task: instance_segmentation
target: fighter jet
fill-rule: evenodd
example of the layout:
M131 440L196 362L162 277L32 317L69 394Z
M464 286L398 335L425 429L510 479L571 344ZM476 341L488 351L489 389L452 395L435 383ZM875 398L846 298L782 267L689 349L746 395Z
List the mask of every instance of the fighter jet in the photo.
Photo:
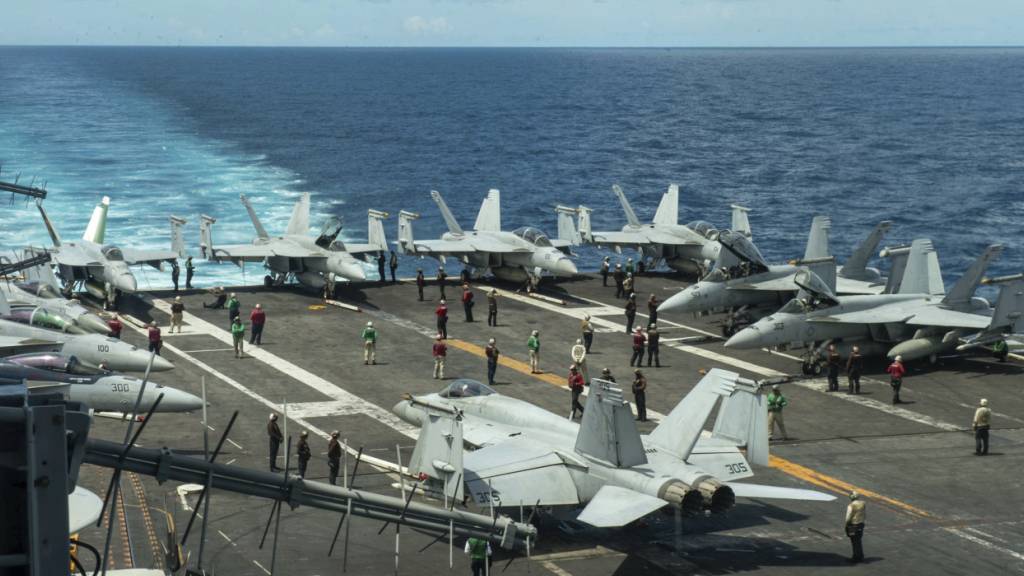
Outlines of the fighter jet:
M420 215L405 211L399 212L398 245L404 254L433 257L444 263L447 256L456 257L467 266L480 271L490 270L497 279L515 282L537 282L545 271L556 277L571 277L577 274L577 268L567 254L573 242L572 238L551 239L536 227L522 227L509 232L501 229L500 192L496 189L491 189L482 203L472 231L464 231L451 212L438 191L431 191L431 197L438 206L449 231L436 240L414 240L412 223Z
M340 218L330 217L325 221L317 238L309 236L310 220L310 193L303 193L296 203L284 234L273 238L265 230L248 198L244 194L239 196L257 233L251 244L213 246L212 227L217 220L207 215L201 216L201 253L208 259L214 261L229 261L239 265L244 262L262 262L269 273L264 279L265 286L281 285L291 277L306 287L321 289L332 274L343 280L360 281L366 278L362 264L355 257L376 256L388 250L382 222L389 214L375 210L368 210L368 244L343 243L339 238L342 227Z
M29 307L47 315L52 315L60 320L54 323L41 325L51 328L64 329L63 323L68 323L72 326L85 332L105 334L109 332L108 326L100 317L86 309L79 301L72 299L65 299L48 286L41 284L9 283L0 283L0 289L14 310Z
M479 504L505 508L527 506L584 508L575 519L599 527L623 526L669 504L686 512L722 512L732 507L736 497L831 501L833 496L809 490L741 483L736 481L754 475L747 459L756 464L768 464L767 407L758 384L721 369L712 369L649 435L639 434L628 402L614 383L593 379L580 425L523 401L503 396L480 382L464 379L455 381L440 393L404 399L392 409L400 418L423 427L409 464L410 473L430 480L428 486L460 501L466 492ZM704 425L721 398L713 432L703 433ZM463 454L463 441L479 448ZM737 447L746 446L746 459Z
M84 365L75 357L49 353L14 355L0 360L0 378L25 380L31 390L61 391L66 400L81 402L98 412L131 412L142 383L140 379ZM187 412L202 409L202 400L189 393L149 381L140 403L140 411L148 411L160 393L164 395L157 412Z
M642 224L619 186L614 184L612 189L621 204L628 223L619 231L591 231L591 209L584 206L578 207L580 236L583 242L614 248L616 252L621 252L622 248L633 248L639 251L644 259L650 258L652 269L663 260L670 269L689 274L703 274L709 263L717 260L719 249L717 241L718 230L708 222L697 220L684 225L678 223L679 186L672 183L662 198L651 224ZM732 204L732 230L750 236L751 232L747 213L750 209Z
M81 240L77 241L63 241L45 211L39 199L36 203L53 244L49 250L68 295L77 283L91 294L104 300L108 307L115 307L120 293L134 293L137 288L137 282L129 266L147 264L161 270L163 261L174 260L185 253L181 229L185 221L174 216L170 218L172 229L172 249L167 251L138 249L105 243L106 222L110 201L105 195L95 208Z
M988 265L1003 250L1001 245L990 245L964 274L948 293L944 291L932 244L927 240L914 240L898 292L894 294L850 296L836 296L822 279L807 270L799 273L796 280L802 290L801 296L790 301L783 308L732 336L724 345L736 348L755 348L799 343L811 347L805 363L816 360L822 346L829 343L838 344L843 355L853 345L859 345L862 354L893 357L900 355L907 361L924 358L934 362L939 354L955 350L965 336L980 332L989 334L1004 333L1019 327L1024 305L1020 280L1012 280L1003 285L995 311L987 301L973 295Z
M93 367L99 367L102 363L111 370L144 372L149 362L150 353L121 340L96 334L74 334L42 328L3 318L12 311L2 292L0 292L0 356L40 349L56 350L67 356L74 356L83 363ZM153 362L152 371L170 370L174 367L167 359L157 356Z
M722 248L713 270L700 280L670 297L658 307L659 313L683 312L700 313L723 311L734 312L725 323L725 335L731 335L732 327L741 324L739 317L755 319L781 306L791 298L799 288L794 282L795 275L801 270L802 262L829 258L828 233L830 225L828 218L819 216L813 219L803 260L779 265L769 265L756 247L744 234L722 230L717 239ZM877 270L866 266L868 257L875 249L889 226L889 222L881 222L855 251L838 275L836 290L842 294L879 294L885 289L885 281Z

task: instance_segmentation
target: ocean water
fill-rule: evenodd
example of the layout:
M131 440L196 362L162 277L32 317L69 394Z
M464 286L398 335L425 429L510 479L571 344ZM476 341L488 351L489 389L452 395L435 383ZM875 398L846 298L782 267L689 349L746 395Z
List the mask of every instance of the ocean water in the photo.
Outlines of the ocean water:
M842 259L879 219L894 219L889 245L927 236L936 242L948 286L988 242L1005 242L1007 249L991 273L1024 271L1024 49L321 49L0 47L0 178L45 181L50 192L45 206L63 236L80 236L92 207L104 194L112 197L108 241L155 247L169 243L168 215L188 218L187 239L195 251L200 213L216 216L215 242L246 242L254 235L237 196L250 195L270 232L282 230L298 193L313 192L314 226L328 214L344 217L346 239L365 239L367 208L417 211L416 237L436 237L445 229L428 191L440 190L464 226L470 226L487 188L502 189L504 226L536 225L555 235L555 203L593 207L593 229L618 229L625 222L610 185L621 184L642 219L649 219L669 182L681 184L680 218L728 226L730 202L748 205L756 242L771 261L801 256L809 222L815 213L832 216L832 250ZM33 205L4 198L0 210L0 247L48 243ZM243 280L242 270L225 263L199 267L199 286ZM149 270L138 274L141 287L167 286L168 275ZM581 270L597 268L600 251L579 249ZM402 273L435 263L403 258ZM243 279L256 282L262 273L257 265L248 265ZM395 216L385 224L389 239L395 239Z

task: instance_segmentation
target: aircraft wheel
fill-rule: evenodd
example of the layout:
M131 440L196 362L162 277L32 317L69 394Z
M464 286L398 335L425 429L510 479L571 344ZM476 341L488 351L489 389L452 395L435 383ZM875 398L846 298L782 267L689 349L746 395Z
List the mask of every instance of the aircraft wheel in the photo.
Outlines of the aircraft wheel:
M813 362L811 365L811 373L816 377L821 375L823 370L822 365L818 362Z
M273 278L269 275L265 275L263 281L264 286L270 288L273 284Z
M807 362L803 362L801 367L803 376L804 375L811 375L811 367L809 363Z

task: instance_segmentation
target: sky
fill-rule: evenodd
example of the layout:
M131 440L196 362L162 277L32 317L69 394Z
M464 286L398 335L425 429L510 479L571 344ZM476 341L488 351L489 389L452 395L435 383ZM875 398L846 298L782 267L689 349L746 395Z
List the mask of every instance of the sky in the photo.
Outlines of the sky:
M1024 0L288 0L0 0L1 44L72 45L377 46L861 46L999 46L1024 44Z

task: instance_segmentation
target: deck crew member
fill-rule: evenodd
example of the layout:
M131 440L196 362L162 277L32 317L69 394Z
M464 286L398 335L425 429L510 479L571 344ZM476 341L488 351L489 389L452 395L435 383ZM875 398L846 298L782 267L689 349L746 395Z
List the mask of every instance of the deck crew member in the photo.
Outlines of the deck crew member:
M215 295L215 300L211 303L203 303L203 308L216 309L223 309L227 300L227 297L224 291L223 287L215 287L210 290L211 293Z
M372 321L368 321L360 336L364 342L364 364L367 365L371 364L376 365L375 347L377 338L377 333L373 325Z
M283 440L283 435L277 423L278 417L276 413L271 413L268 421L267 429L269 444L269 452L270 472L276 472L280 470L276 464L280 445Z
M828 392L837 392L839 388L838 380L841 358L834 344L830 344L828 348L826 359L826 363L828 383Z
M447 276L443 267L439 267L436 277L437 282L439 287L440 297L442 300L446 299L445 290L445 285Z
M176 327L180 335L182 328L183 313L185 310L185 306L180 296L176 296L171 305L171 317L169 333L174 333Z
M418 297L419 301L424 301L424 288L426 283L422 268L418 268L416 278L416 284L418 292Z
M468 284L464 283L462 287L463 292L461 299L464 310L465 320L467 322L473 322L473 316L472 309L474 305L474 300L473 302L474 295L472 290Z
M385 267L387 262L387 259L382 251L378 256L377 261L379 277L379 283L385 283L386 281Z
M252 311L250 315L250 319L252 330L250 338L250 344L261 345L261 339L266 320L266 316L265 312L262 308L261 304L257 303Z
M581 339L577 339L570 352L571 358L574 364L576 364L583 377L585 382L590 382L586 361L586 350Z
M635 298L635 294L630 293L624 308L624 312L627 320L626 327L626 333L630 335L633 331L633 325L635 320L637 308Z
M634 396L637 414L636 420L643 422L647 422L646 409L646 393L647 381L640 368L634 369L634 380L632 385L632 389Z
M993 356L999 360L999 362L1006 362L1009 352L1008 346L1006 340L1000 339L994 343L993 348Z
M570 373L568 377L568 386L571 391L571 407L570 420L575 419L577 411L583 416L584 408L579 401L580 396L582 393L585 385L585 381L579 372L575 364L570 366Z
M623 281L623 289L624 293L627 297L633 295L635 291L635 279L632 273L627 273L625 278Z
M483 539L474 537L470 537L466 542L464 549L465 554L469 555L471 560L471 568L473 576L486 576L492 551L491 547L489 542Z
M632 275L635 271L634 266L634 262L632 257L628 257L625 268L625 272L627 276Z
M186 279L185 288L191 290L192 286L191 282L194 276L195 268L193 262L193 258L191 255L186 258Z
M852 557L848 560L853 563L863 562L864 556L862 542L863 535L866 516L866 503L859 496L856 492L851 492L849 497L851 501L847 508L845 520L845 531L851 542L852 550Z
M647 366L650 367L653 359L655 367L660 368L660 334L657 329L657 325L652 323L649 327L647 333Z
M989 446L989 435L991 415L991 411L988 407L988 403L987 399L981 399L979 403L979 407L976 409L972 423L972 428L975 435L976 455L987 455Z
M892 404L902 403L899 395L903 377L907 373L902 361L902 356L897 355L892 363L886 369L890 376L890 385L892 389Z
M447 331L448 311L445 299L441 298L438 306L435 311L438 333L441 334L442 338L447 339Z
M471 273L467 265L460 271L460 280L462 284L468 284L471 279Z
M860 353L858 346L854 346L849 357L847 362L848 390L848 394L860 394L860 380L863 370L863 358Z
M642 365L646 341L646 339L641 328L637 327L632 335L632 350L633 350L629 365L631 366L638 365L636 366Z
M155 352L156 355L161 355L162 341L162 337L160 328L157 325L155 321L151 321L148 330L148 350L151 352Z
M594 333L594 329L590 319L591 318L589 314L585 314L581 322L581 332L584 346L587 353L589 353L593 342Z
M784 395L782 394L779 386L775 384L767 398L768 408L768 416L769 440L774 439L773 432L777 423L784 440L788 439L784 423L783 413L783 409L787 406L788 402Z
M616 379L612 374L609 368L605 367L606 368L602 368L601 379L609 382L616 383Z
M495 385L495 375L500 355L500 351L496 346L496 342L494 338L490 338L488 344L485 348L485 353L487 360L487 373L488 383L491 387Z
M607 283L610 272L610 257L605 256L602 262L600 272L602 279L603 286L607 288Z
M539 333L537 330L533 330L527 342L530 368L532 374L540 373L539 366L539 356L540 344Z
M173 289L176 294L179 290L180 268L178 264L176 258L171 261L171 277L174 287Z
M498 311L497 300L498 294L497 290L492 288L487 294L488 310L488 321L487 319L488 326L497 327L497 317Z
M231 332L233 339L233 345L235 357L240 358L244 357L244 348L245 328L240 318L236 316L231 327Z
M308 432L304 430L300 433L300 437L297 446L298 468L298 475L304 478L306 474L308 463L311 458L312 453L308 443Z
M341 445L339 441L339 431L336 430L331 432L330 438L328 444L328 449L327 454L329 470L329 483L333 485L337 485L337 479L340 467L341 449Z
M621 264L617 263L613 273L613 280L616 286L616 290L615 297L616 299L625 297L626 294L624 288L624 284L625 274L622 270Z
M123 324L118 315L114 315L112 319L108 321L108 327L109 331L108 336L113 338L120 339L123 328Z
M446 345L440 334L437 334L432 347L432 354L434 362L433 377L435 379L444 379L444 372L446 357Z
M647 301L647 305L649 314L648 323L649 325L658 323L657 322L658 313L657 309L659 304L656 294L652 293Z
M236 293L231 293L227 305L229 312L229 324L233 324L234 320L239 317L240 313L240 303L237 298Z
M391 280L392 283L397 283L396 273L398 266L398 257L394 251L390 251L389 268Z

